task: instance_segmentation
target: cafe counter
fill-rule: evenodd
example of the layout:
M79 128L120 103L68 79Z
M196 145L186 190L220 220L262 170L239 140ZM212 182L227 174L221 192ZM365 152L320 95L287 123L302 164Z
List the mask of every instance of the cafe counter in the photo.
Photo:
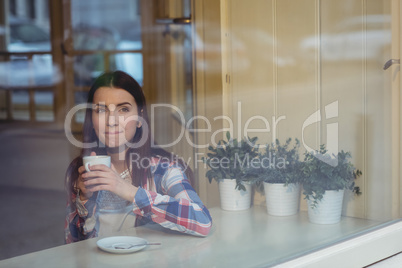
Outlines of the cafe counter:
M157 224L129 229L115 234L117 236L133 236L145 239L149 242L158 242L162 244L149 246L137 252L126 254L115 254L106 252L98 248L97 243L100 237L48 249L0 261L0 267L42 267L92 267L96 268L109 267L262 267L271 266L342 240L356 233L378 225L378 222L361 219L344 217L340 223L331 225L319 225L310 223L306 212L300 212L296 215L285 217L276 217L268 215L264 206L255 206L250 209L236 212L223 210L217 207L209 210L213 220L213 224L210 234L206 237L196 237L179 233L161 228Z

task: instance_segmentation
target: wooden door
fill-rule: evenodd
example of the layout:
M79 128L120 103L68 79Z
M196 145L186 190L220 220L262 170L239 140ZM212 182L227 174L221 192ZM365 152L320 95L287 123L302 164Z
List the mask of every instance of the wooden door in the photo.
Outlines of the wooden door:
M153 134L158 145L166 150L174 153L180 157L194 170L194 137L192 132L188 130L187 123L194 117L193 92L193 33L191 17L191 3L187 0L174 0L170 1L154 0L150 1L144 0L142 4L142 13L150 16L143 17L144 59L144 91L148 99L148 106ZM194 187L198 188L197 179Z

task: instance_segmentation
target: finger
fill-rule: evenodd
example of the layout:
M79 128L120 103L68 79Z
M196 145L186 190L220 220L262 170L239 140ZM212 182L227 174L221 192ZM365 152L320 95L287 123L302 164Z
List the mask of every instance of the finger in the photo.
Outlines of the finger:
M90 171L92 172L87 172L83 174L82 174L81 178L82 176L82 181L84 182L88 180L92 180L100 177L105 177L105 172L99 171Z
M85 179L87 179L97 177L107 177L111 178L115 177L116 173L110 170L104 169L91 169L91 171L87 172L86 172L80 175Z
M108 190L113 192L115 190L119 183L119 181L114 180L107 177L97 177L95 178L86 180L82 183L86 186L84 187L99 185L103 185L104 187L108 187L104 190Z
M89 165L89 168L91 172L94 171L105 171L103 172L111 171L111 169L105 165L101 164L97 164L99 165Z
M84 166L80 166L78 169L79 174L81 174L85 172L85 167Z
M77 182L77 187L78 185L78 184L84 180L85 179L81 176L84 174L79 171Z
M96 156L96 152L92 151L90 155L91 156Z
M97 176L94 174L95 175L91 177L87 177L83 179L85 180L81 182L85 185L85 186L100 183L105 183L112 180L109 179L109 178L101 176Z
M91 190L92 185L91 187L87 187L83 184L82 184L78 187L80 191L81 193L82 191L82 194L86 196L90 193L93 193L93 190Z
M83 183L86 189L91 188L92 191L93 189L93 187L99 185L110 185L107 182L109 181L106 179L101 178L98 178L94 179L88 180L84 182Z
M77 188L79 188L81 190L85 190L84 180L82 179L80 180L78 180L77 184Z

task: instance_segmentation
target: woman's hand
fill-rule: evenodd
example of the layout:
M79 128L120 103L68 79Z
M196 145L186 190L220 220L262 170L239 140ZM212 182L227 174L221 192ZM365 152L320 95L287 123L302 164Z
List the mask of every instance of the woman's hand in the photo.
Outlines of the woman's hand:
M81 201L85 201L92 197L93 193L90 188L87 188L84 183L84 179L82 176L86 171L85 167L84 166L80 166L78 169L79 175L76 186L80 191L79 195ZM90 156L96 156L96 154L95 152L91 152Z
M80 191L80 196L79 196L81 201L85 201L92 197L93 193L90 188L87 188L84 183L85 179L84 181L83 175L84 175L86 171L84 166L80 166L78 169L79 175L76 186Z
M87 192L83 192L84 196L89 196L88 199L95 191L106 190L112 192L118 195L122 198L131 202L133 201L138 188L134 186L130 183L122 179L118 173L114 170L104 165L92 165L94 166L89 166L90 172L87 172L81 175L83 179L83 184Z

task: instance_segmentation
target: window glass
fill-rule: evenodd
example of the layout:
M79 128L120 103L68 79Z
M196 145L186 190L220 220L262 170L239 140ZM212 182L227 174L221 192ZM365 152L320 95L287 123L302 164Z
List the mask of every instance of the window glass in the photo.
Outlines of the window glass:
M141 26L139 4L139 0L116 0L112 1L104 0L91 0L87 1L73 0L71 2L71 8L72 24L74 33L76 34L84 28L87 32L91 32L93 36L101 37L108 43L116 43L127 40L130 41L137 41L141 42ZM116 47L112 45L104 47L107 49L116 49ZM73 45L77 46L79 44L80 40L75 40ZM129 49L138 49L137 44Z
M76 86L90 86L96 77L106 69L104 67L105 63L103 54L97 53L98 54L81 55L74 57L74 80Z
M54 121L54 97L53 92L49 91L37 91L34 96L35 110L36 119L37 121L50 122Z
M53 105L54 93L54 87L62 78L61 69L53 64L52 54L47 52L51 52L50 25L49 23L48 0L43 0L21 1L11 0L7 2L10 11L2 17L4 28L2 39L0 46L5 51L11 53L3 56L0 62L0 90L12 90L12 94L11 103L7 103L7 106L12 106L12 119L16 120L32 118L36 121L45 121L50 122L54 120L54 109ZM43 92L36 92L36 88L41 88ZM31 90L32 94L28 94L27 90ZM30 108L29 103L36 106ZM44 91L44 87L49 90ZM32 116L30 113L36 113Z
M200 245L199 250L213 254L210 249L221 244L222 252L252 248L255 266L273 265L332 245L399 220L400 207L399 178L395 179L393 158L399 137L393 135L401 122L395 123L395 104L393 79L399 79L399 70L383 70L384 63L391 58L392 35L391 0L366 1L356 0L321 1L271 0L233 0L223 1L155 0L147 16L156 14L170 23L151 21L149 25L141 25L140 5L152 0L69 0L60 2L71 3L71 29L65 24L64 36L72 39L72 50L63 55L65 66L53 66L49 17L49 0L7 0L8 10L5 16L0 15L0 50L4 52L0 62L0 120L1 149L0 154L0 200L5 199L0 211L4 216L4 230L0 230L1 241L0 260L64 244L63 232L65 203L64 176L68 165L81 149L71 144L60 126L30 128L33 120L41 124L55 121L55 109L64 116L73 106L87 102L89 85L106 70L122 70L134 77L148 91L145 95L153 98L147 105L157 103L176 108L172 113L164 107L156 109L150 116L158 145L176 143L167 149L176 153L186 162L199 160L194 167L200 198L215 215L212 233ZM273 196L268 194L263 183L271 178L258 176L259 183L250 194L251 208L237 213L228 212L223 209L218 183L206 179L208 169L201 160L229 129L233 138L257 137L260 145L284 144L289 138L300 140L298 155L303 167L308 152L315 154L323 170L329 170L334 156L343 151L350 153L350 163L362 172L355 182L363 194L355 196L349 187L338 201L340 222L319 224L310 218L312 206L305 195L316 186L325 188L328 171L313 184L301 186L292 202L297 204L294 214L283 216L270 214L267 200ZM81 141L85 110L78 110L72 119L72 136ZM147 42L151 46L150 53L144 54L142 36L144 28L157 43ZM290 163L270 154L269 166L280 169ZM192 23L175 24L166 17L188 17ZM7 124L9 119L18 121L24 128L17 131ZM221 258L228 263L243 259L247 251L233 258ZM53 89L61 80L64 87L58 97ZM323 144L332 155L321 156L319 150ZM305 170L298 170L298 178L305 179ZM240 160L237 154L237 165L251 164ZM34 211L41 215L33 217L25 211ZM177 261L179 266L189 259L183 258ZM62 10L54 16L64 16L66 11ZM63 78L64 73L71 76L71 81ZM144 73L155 79L144 80ZM276 176L282 170L274 170Z
M49 34L47 33L42 29L35 25L27 23L28 22L21 22L19 23L11 24L10 31L10 37L11 43L19 43L17 42L26 43L31 43L31 44L39 42L49 42L50 38L49 39Z
M315 178L314 184L305 184L300 201L300 218L294 221L290 219L287 223L297 223L291 229L297 233L300 239L292 238L295 244L304 245L297 250L302 253L324 247L390 221L394 218L393 209L399 210L399 204L393 196L392 159L392 73L382 69L391 54L391 1L271 1L228 1L227 22L223 27L228 58L224 65L231 80L223 84L229 94L228 116L234 120L234 130L241 129L240 137L247 127L252 130L248 135L258 137L258 144L274 144L277 138L283 145L290 138L300 140L300 159L304 161L306 152L313 153L327 171L319 177L309 176L308 180ZM310 205L305 199L306 194L333 187L335 183L328 183L327 178L336 179L325 159L335 158L342 150L351 154L350 163L363 172L354 183L361 188L362 195L355 195L348 189L342 197L341 221L334 225L312 225ZM279 258L293 258L290 244L285 251L271 256L273 262ZM264 204L268 196L265 192L255 194L255 203ZM328 235L325 240L314 236L324 227ZM328 149L327 158L319 158L322 144ZM309 232L301 226L305 223L312 227ZM348 221L356 226L345 226ZM274 241L270 246L274 247L278 241ZM283 231L282 226L277 232Z
M140 85L143 85L143 70L142 66L143 58L141 53L120 53L110 57L111 62L114 58L116 67L118 69L126 72L135 78Z
M88 92L84 91L76 91L74 95L74 101L75 105L86 103L86 102L88 98ZM75 114L74 118L75 122L82 124L84 122L85 116L85 112L84 110L80 110Z
M49 19L47 18L41 20L29 17L29 14L22 13L18 14L12 14L8 17L9 33L9 37L7 45L7 50L10 52L19 52L42 51L50 51L51 49L49 28ZM41 5L42 8L48 8L42 5Z
M141 52L142 47L141 34L141 25L139 7L139 1L136 0L132 1L119 0L115 1L96 0L86 1L73 0L71 3L71 21L73 33L73 45L78 54L83 51L104 51L95 55L84 55L76 57L74 69L75 77L75 84L78 86L89 86L94 78L100 73L107 70L120 70L127 71L141 82L143 74L142 57L140 53L135 54L131 53L120 53L117 51L122 51ZM108 55L105 51L111 51Z
M12 94L12 118L15 120L28 120L30 119L29 108L29 94L27 91L19 90L17 91L13 91Z

